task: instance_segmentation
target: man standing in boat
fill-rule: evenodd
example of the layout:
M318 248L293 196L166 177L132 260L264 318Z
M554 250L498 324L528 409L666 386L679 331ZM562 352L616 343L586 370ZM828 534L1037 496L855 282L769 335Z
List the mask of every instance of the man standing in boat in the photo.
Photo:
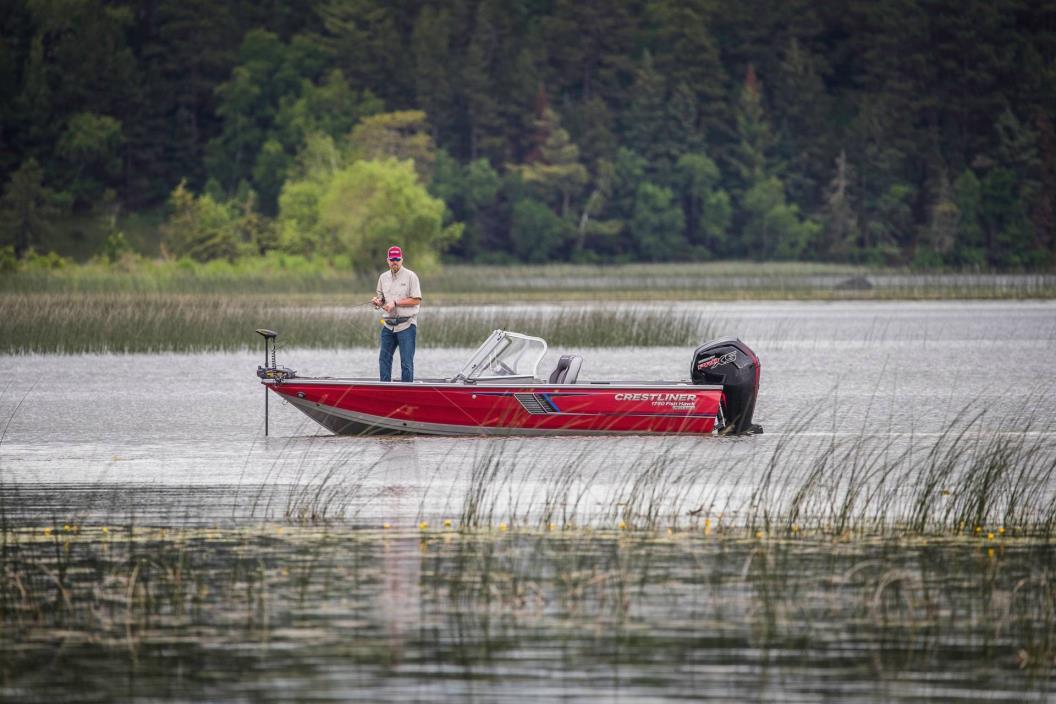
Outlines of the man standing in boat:
M381 382L391 381L392 364L394 351L399 348L401 364L401 382L413 382L413 366L416 343L416 316L420 309L421 295L420 283L417 274L403 266L403 254L400 246L393 246L388 251L387 257L389 270L380 275L373 301L374 307L383 309L386 313L381 330L379 363Z

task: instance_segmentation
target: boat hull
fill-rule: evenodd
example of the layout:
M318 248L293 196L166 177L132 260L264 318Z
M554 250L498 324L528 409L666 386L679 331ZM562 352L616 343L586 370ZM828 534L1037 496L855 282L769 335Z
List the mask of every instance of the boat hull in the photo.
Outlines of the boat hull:
M264 382L276 393L332 432L347 435L382 434L489 435L691 434L709 434L722 424L722 388L678 383L644 384L594 384L552 385L537 383L513 385L473 384L446 382L387 383L353 380L295 378L278 382Z

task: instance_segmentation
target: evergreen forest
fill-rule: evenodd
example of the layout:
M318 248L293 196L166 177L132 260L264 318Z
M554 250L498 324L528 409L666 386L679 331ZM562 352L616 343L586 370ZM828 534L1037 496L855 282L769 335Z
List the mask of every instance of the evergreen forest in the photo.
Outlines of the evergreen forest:
M197 261L265 256L323 257L356 268L376 267L389 243L402 243L417 267L443 260L490 263L674 261L721 259L804 260L931 268L1038 270L1056 263L1056 4L1043 0L279 0L0 0L0 244L11 262L39 253L49 228L72 218L106 224L96 255L113 261L137 250L120 225L130 213L157 213L160 255Z

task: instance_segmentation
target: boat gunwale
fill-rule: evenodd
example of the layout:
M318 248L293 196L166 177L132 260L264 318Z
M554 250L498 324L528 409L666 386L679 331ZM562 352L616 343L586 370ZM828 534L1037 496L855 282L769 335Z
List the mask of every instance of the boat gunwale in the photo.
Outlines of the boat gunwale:
M509 381L488 380L469 383L447 379L439 380L426 379L409 382L392 381L388 382L368 378L330 377L295 377L284 379L263 379L261 384L278 387L293 384L323 385L372 386L400 389L439 387L447 389L512 388L545 388L557 391L571 389L584 389L605 390L629 388L638 389L664 389L723 390L723 385L694 384L688 381L627 382L615 381L598 381L569 384L550 383L537 379L520 383Z

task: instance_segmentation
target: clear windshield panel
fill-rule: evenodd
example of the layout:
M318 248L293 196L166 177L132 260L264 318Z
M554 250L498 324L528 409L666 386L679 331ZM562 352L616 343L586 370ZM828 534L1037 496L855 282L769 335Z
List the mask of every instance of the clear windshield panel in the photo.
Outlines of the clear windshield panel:
M464 377L470 379L478 379L521 376L534 377L539 363L547 350L546 342L540 338L502 331L495 331L476 352L462 371Z

